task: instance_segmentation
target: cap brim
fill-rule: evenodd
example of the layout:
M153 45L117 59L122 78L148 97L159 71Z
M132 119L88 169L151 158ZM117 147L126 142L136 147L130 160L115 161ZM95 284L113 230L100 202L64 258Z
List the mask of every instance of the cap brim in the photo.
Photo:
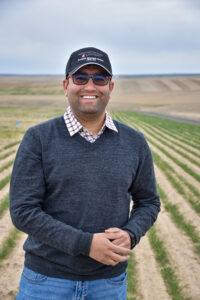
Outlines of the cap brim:
M83 64L80 66L71 71L69 74L72 75L81 68L87 65L97 65L104 69L105 70L112 76L112 72L111 74L110 71L106 68L100 64L98 63L93 62L89 62L84 64Z

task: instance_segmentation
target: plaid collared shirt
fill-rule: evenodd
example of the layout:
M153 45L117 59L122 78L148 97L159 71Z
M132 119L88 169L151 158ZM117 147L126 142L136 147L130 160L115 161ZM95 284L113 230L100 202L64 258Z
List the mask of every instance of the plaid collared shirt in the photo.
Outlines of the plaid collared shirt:
M82 126L75 117L72 111L70 106L69 106L64 114L64 120L70 135L71 136L75 135L77 132L84 138L89 142L92 143L96 141L103 133L106 127L117 132L119 132L118 131L110 115L106 112L106 118L104 123L101 129L98 133L97 135L93 136L92 133Z

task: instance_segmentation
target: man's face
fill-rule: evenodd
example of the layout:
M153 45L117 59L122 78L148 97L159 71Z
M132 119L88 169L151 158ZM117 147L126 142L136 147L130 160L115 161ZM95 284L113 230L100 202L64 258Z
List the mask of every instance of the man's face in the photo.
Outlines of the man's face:
M114 85L113 81L109 81L107 85L103 86L99 86L94 84L91 77L86 85L78 85L74 84L72 79L70 76L68 79L63 81L63 85L65 92L65 94L68 98L68 100L73 112L77 116L83 116L89 114L96 114L97 116L101 115L105 113L105 109L109 101L110 95L113 89ZM105 72L102 68L95 65L89 65L84 67L83 67L77 71L77 73L94 74L105 74Z

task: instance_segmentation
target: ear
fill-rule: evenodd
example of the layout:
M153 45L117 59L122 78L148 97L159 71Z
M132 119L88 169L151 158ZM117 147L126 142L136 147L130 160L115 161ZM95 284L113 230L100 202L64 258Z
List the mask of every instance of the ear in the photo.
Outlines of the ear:
M109 86L110 93L111 93L114 87L114 82L112 81L110 81Z
M65 79L63 81L63 86L65 94L66 98L67 97L67 93L68 81L69 80Z

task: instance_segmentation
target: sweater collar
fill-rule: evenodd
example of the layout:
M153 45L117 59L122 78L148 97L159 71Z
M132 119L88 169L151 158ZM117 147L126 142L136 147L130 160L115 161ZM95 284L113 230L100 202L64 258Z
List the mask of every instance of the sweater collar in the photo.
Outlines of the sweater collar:
M67 110L64 114L64 120L70 135L71 136L75 135L78 132L87 131L87 129L83 127L83 125L77 120L72 111L70 106L68 106ZM106 127L113 131L118 132L118 131L111 117L106 110L106 116L105 121L103 125L98 134L99 135L101 135L104 131Z

